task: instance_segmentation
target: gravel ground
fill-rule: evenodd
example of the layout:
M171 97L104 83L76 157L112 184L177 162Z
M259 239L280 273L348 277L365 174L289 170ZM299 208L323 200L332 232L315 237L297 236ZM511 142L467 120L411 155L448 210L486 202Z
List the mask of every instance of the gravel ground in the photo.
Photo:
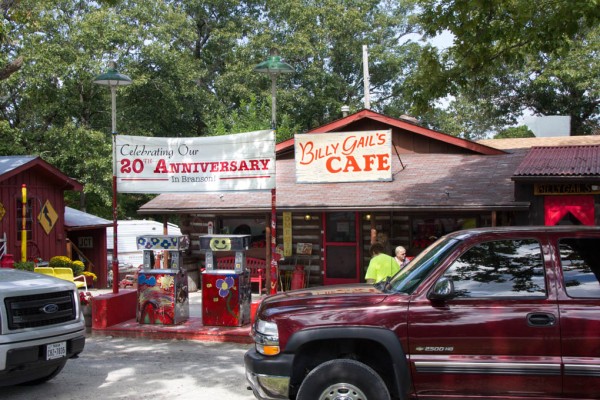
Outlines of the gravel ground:
M189 341L168 341L92 336L87 338L84 352L76 359L68 361L66 366L60 374L49 382L36 386L17 386L0 388L2 400L27 400L36 399L53 400L148 399L158 400L166 399L198 399L251 400L255 398L248 389L244 374L243 354L251 345Z

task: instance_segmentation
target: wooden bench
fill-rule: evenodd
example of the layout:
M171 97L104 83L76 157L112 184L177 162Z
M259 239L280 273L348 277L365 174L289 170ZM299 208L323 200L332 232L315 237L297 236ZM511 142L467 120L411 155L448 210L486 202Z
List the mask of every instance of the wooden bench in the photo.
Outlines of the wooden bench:
M250 272L250 279L251 283L258 283L258 293L261 294L262 292L263 283L265 279L265 271L266 265L265 260L251 257L246 257L246 267ZM218 269L234 269L235 265L235 256L225 257L217 258L216 265Z
M39 267L35 267L34 272L51 276L61 279L73 282L78 289L83 288L88 291L87 283L85 276L81 275L74 277L72 268L65 268Z

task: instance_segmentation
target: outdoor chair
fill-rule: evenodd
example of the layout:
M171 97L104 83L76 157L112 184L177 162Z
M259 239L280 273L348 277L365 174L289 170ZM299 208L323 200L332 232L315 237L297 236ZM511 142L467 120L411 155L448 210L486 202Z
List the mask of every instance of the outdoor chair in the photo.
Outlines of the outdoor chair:
M78 289L84 287L87 292L88 290L86 279L84 275L74 276L72 268L66 268L57 267L53 268L55 277L75 283Z
M266 267L265 260L251 257L246 257L246 267L250 272L250 279L251 283L257 283L258 287L258 293L261 294L263 287L263 283L265 280L265 269ZM234 269L235 265L235 257L222 257L217 259L217 269Z
M54 272L54 268L50 267L35 267L34 270L34 272L51 276L55 276Z

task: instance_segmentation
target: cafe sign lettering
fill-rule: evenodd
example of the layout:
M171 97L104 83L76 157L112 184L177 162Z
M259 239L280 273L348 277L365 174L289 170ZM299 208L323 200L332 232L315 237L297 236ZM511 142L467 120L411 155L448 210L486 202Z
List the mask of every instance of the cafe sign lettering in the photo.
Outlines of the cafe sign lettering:
M600 185L587 184L581 183L572 183L568 184L534 184L534 195L575 195L573 194L582 195L591 195L600 194Z
M301 134L295 135L295 149L296 179L298 183L360 182L365 181L392 181L391 163L391 130L376 131L343 132L327 133Z

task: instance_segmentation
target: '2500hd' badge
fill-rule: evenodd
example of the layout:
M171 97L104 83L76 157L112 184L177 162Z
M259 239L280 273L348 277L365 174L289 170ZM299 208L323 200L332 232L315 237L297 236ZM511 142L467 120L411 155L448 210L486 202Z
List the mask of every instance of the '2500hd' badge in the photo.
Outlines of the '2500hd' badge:
M454 347L450 346L449 347L439 346L420 346L416 348L416 351L421 352L452 352L454 351Z

